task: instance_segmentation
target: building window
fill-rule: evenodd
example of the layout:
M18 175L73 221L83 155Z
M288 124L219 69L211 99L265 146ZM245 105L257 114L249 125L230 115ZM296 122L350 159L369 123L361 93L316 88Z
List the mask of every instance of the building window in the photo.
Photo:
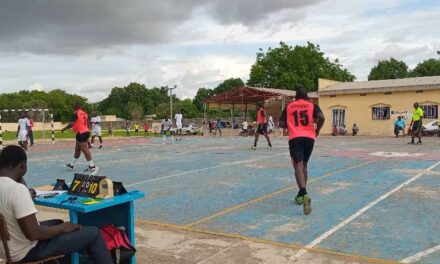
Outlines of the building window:
M390 118L390 107L372 107L372 120L389 120Z
M422 108L424 113L423 118L430 119L437 119L438 117L438 105L421 105L421 109Z
M340 128L345 126L345 109L333 109L332 112L332 126L335 127Z

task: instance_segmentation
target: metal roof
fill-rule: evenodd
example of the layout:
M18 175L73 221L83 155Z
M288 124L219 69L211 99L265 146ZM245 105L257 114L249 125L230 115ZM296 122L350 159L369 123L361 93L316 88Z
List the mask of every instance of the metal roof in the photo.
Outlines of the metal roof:
M351 94L356 93L372 93L391 92L406 91L427 90L440 89L440 76L431 76L427 77L420 77L399 79L379 80L370 81L350 82L342 82L319 90L317 94L321 95Z

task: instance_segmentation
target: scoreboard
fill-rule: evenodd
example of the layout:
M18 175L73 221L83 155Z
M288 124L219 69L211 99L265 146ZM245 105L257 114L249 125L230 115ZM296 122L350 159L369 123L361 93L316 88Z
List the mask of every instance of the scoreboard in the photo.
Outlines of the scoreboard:
M96 197L99 193L99 184L102 179L107 178L104 176L87 175L83 174L75 173L74 178L71 184L69 189L68 194L73 195L89 197Z

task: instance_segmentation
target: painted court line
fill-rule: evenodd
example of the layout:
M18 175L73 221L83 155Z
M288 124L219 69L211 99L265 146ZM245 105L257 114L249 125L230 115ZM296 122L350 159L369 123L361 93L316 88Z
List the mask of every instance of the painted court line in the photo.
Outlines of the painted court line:
M169 178L171 178L183 175L200 172L208 170L216 169L218 168L242 164L254 162L262 159L266 159L279 156L286 155L289 153L279 153L281 154L276 154L272 156L268 157L264 157L253 159L244 160L231 162L227 162L219 165L208 167L197 169L187 171L175 174L165 176L147 180L135 183L125 185L128 187L144 184L145 183L157 181Z
M293 189L297 188L296 184L291 186L287 187L271 193L245 202L229 208L224 209L218 212L198 220L192 222L184 226L186 227L191 227L199 224L213 219L226 214L247 206L278 195L287 191L293 190ZM310 180L309 183L311 183L330 176L349 170L353 169L370 164L375 161L369 161L364 163L359 164L349 167L338 170L324 175Z
M302 249L294 256L292 260L296 260L305 254L309 249L313 248L329 237L342 228L353 221L375 205L384 200L393 194L421 177L424 173L419 173L396 187L390 191L384 194L378 198L356 212L349 217L320 236L307 245ZM439 165L440 161L426 169L426 171L430 171Z
M159 222L146 220L142 219L136 219L136 223L152 225L170 229L184 230L185 231L194 232L203 234L219 236L237 239L239 239L243 241L247 241L281 247L290 249L299 250L303 248L303 246L296 244L290 244L268 240L245 236L239 234L225 233L182 226L163 222ZM400 262L393 260L382 259L366 256L345 253L328 250L326 249L314 248L309 250L310 251L315 253L326 254L331 256L340 257L344 258L344 260L349 259L355 261L367 261L368 263L391 264L399 264Z
M440 250L440 245L438 245L424 251L418 253L412 256L406 258L400 261L402 263L413 263L420 260L421 259L427 256Z

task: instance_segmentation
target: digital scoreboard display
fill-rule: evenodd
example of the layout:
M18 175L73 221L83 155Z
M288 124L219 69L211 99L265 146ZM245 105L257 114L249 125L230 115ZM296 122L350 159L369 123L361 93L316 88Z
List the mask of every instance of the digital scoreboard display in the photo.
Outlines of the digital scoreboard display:
M83 174L75 173L74 178L71 184L69 189L68 194L73 195L89 197L96 197L99 193L99 184L102 179L107 178L104 176L87 175Z

